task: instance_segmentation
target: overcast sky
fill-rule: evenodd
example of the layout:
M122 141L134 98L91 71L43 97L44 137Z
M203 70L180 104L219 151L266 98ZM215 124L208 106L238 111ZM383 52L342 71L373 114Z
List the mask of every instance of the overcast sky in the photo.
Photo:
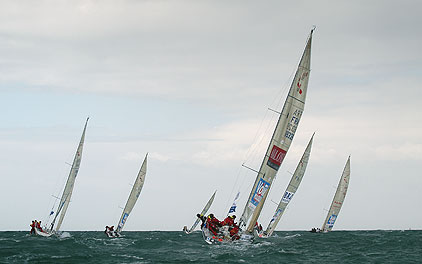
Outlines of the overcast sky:
M279 201L312 133L316 131L309 164L302 183L279 224L277 230L304 230L321 226L347 159L351 154L351 174L349 190L334 229L422 229L422 214L420 210L422 180L420 176L422 157L422 58L421 1L413 1L76 1L0 1L0 210L2 217L0 230L28 230L32 219L45 220L55 200L52 196L61 194L80 137L86 117L90 116L82 161L72 199L61 230L103 230L105 225L116 225L145 154L149 153L146 181L139 199L125 226L125 230L181 230L184 225L190 225L216 189L217 195L210 211L220 218L225 215L237 191L241 190L238 216L242 211L256 174L242 167L242 163L255 169L259 168L277 117L269 108L280 110L310 30L315 25L307 100L304 112L292 145L274 183L259 221L265 227L268 223Z

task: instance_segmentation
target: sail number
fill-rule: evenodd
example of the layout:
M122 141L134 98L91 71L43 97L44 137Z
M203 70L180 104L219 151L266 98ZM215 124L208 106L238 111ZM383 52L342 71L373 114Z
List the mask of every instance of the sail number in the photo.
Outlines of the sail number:
M296 109L292 115L292 116L289 122L286 127L285 137L291 140L293 140L294 135L296 131L303 111L299 109Z
M293 197L294 193L286 191L281 201L284 203L289 203L290 201Z

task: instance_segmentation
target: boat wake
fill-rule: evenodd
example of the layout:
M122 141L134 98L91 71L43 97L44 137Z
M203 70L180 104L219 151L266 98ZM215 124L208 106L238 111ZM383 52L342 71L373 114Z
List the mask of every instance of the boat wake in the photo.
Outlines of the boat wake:
M70 238L71 236L72 235L68 232L62 232L58 234L58 237L61 239Z
M301 234L292 234L294 235L290 235L283 237L280 238L284 239L291 239L297 237L301 237Z

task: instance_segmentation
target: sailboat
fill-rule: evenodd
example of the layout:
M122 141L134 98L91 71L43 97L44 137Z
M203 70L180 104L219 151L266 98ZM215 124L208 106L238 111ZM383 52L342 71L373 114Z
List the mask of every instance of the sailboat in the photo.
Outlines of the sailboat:
M53 210L50 214L51 215L55 215L52 221L49 227L44 229L35 228L35 233L41 236L48 237L59 231L63 221L68 208L73 191L75 182L79 169L81 161L86 129L89 118L89 116L86 121L80 141L76 152L66 184L61 197L60 202L57 209L55 214ZM57 225L56 223L57 217L58 218Z
M146 174L147 164L147 158L148 154L146 154L145 158L139 171L127 201L117 226L116 230L112 230L115 228L110 228L109 229L107 225L105 232L108 237L119 237L122 230L128 218L138 199L144 184Z
M241 240L252 240L254 228L263 207L273 180L284 159L291 144L300 121L304 108L310 71L310 65L312 36L314 29L312 29L307 40L306 46L301 58L288 94L281 112L270 142L246 204L239 222L240 234ZM222 238L213 238L208 231L203 229L204 236L207 243L217 243Z
M268 237L272 235L286 208L296 192L302 180L306 170L309 159L313 141L314 134L313 134L301 158L299 163L296 168L280 202L279 203L277 208L266 230L260 236L264 237Z
M194 231L194 230L201 220L200 216L201 217L205 216L205 215L211 206L213 202L215 197L216 191L215 191L203 209L200 214L197 215L198 217L194 223L188 231L187 226L184 226L183 231L187 234L189 234Z
M337 218L344 201L348 188L350 176L350 156L349 156L344 169L341 177L335 194L329 210L323 224L321 229L317 229L313 228L310 232L316 233L323 232L327 232L331 231Z

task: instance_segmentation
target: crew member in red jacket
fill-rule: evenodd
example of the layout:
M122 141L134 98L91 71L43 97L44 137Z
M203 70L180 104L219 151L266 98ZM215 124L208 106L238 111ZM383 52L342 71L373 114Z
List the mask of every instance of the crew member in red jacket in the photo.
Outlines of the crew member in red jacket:
M236 225L235 225L231 228L230 233L230 235L232 239L233 240L237 240L241 237L238 235L239 227Z
M207 219L207 225L209 230L216 236L219 230L219 226L220 228L222 226L220 221L216 218L215 218L213 214L210 214Z
M30 225L31 228L30 233L31 234L35 233L35 228L36 224L35 226L35 221L32 221L32 223Z
M234 218L235 220L236 216L234 215L230 216L229 216L225 219L223 221L221 224L222 224L222 226L226 225L230 227L235 226Z
M41 221L37 222L39 221L36 221L36 227L39 231L43 232L41 225Z

